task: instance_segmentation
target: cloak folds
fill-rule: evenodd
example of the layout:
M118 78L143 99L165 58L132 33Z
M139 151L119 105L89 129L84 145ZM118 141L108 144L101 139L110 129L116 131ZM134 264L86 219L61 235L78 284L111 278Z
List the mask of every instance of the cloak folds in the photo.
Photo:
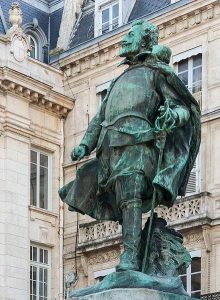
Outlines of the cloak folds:
M162 161L159 172L153 180L153 184L156 189L162 190L163 196L161 204L171 207L178 195L184 196L189 176L199 150L201 136L200 119L200 112L199 105L179 78L169 66L159 61L155 62L146 62L142 63L149 68L156 70L165 77L165 84L173 89L178 96L182 105L187 107L190 113L190 117L185 125L177 128L167 135ZM60 198L69 205L69 210L86 214L98 220L121 220L121 216L116 204L115 196L113 192L107 192L97 196L98 186L98 177L99 159L95 158L84 164L77 172L76 179L59 190ZM152 200L147 199L143 201L143 212L147 212L150 208L144 204ZM107 100L115 81L114 80L108 91L105 101Z

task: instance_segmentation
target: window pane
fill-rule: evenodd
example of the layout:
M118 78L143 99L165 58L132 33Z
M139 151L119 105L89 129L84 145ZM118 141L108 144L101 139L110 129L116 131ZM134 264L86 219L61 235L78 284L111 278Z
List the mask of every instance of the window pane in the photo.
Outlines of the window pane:
M36 57L37 59L36 55L37 57L36 53L37 49L36 51L36 43L32 37L30 35L30 42L31 50L29 56L30 54L30 57L35 59Z
M105 23L109 22L109 8L102 11L102 24Z
M193 82L201 81L202 79L202 67L196 67L198 68L194 68L193 71Z
M194 291L199 291L201 288L201 275L200 273L198 274L192 274L191 277L191 289L192 293Z
M194 257L192 260L191 269L191 273L200 272L201 272L201 258L199 257Z
M37 165L32 163L31 162L30 179L30 204L36 206L37 204L37 196L36 198L37 194Z
M43 255L43 251L45 250L41 249L40 250L40 262L43 263L44 262Z
M43 294L43 283L41 282L39 282L39 296L43 296L44 292ZM43 298L42 297L42 299L43 299Z
M31 151L31 162L37 164L37 152L33 151Z
M178 64L178 73L186 71L188 71L188 59L187 59L180 61Z
M198 55L193 57L193 67L203 66L202 65L202 54L200 54Z
M33 252L32 246L30 246L30 260L32 260L32 250Z
M188 85L188 72L185 72L178 74L180 78L187 87Z
M103 101L107 94L107 90L106 89L104 90L100 93L101 97L101 101Z
M40 155L40 165L46 167L48 167L48 156L41 154Z
M43 208L47 209L48 207L48 202L47 204L48 196L48 169L44 168L45 167L40 167L40 208Z
M33 247L33 261L37 261L37 248L35 247Z
M47 291L47 285L48 284L44 283L44 296L47 297L48 296Z
M117 4L113 6L113 14L112 12L113 19L117 18L119 15L119 4Z
M44 250L44 263L47 264L48 264L48 250Z
M48 270L46 269L44 269L44 282L47 283L48 281Z

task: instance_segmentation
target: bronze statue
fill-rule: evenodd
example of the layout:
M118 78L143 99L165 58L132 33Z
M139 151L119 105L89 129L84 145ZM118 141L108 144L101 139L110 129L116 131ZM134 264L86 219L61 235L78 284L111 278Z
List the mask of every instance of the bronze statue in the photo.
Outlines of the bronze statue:
M83 165L77 172L76 179L64 187L59 192L61 199L69 205L69 209L88 215L99 220L118 220L122 225L124 251L120 258L120 262L116 269L118 272L127 270L147 272L146 263L150 259L149 242L157 222L153 222L153 216L154 208L160 204L168 206L172 206L178 195L184 195L188 179L199 149L200 139L200 111L196 101L169 65L171 50L167 47L158 45L159 30L156 26L145 21L141 20L133 23L131 28L122 40L120 56L125 58L122 63L128 65L127 69L111 83L106 96L98 112L91 122L79 146L73 149L71 156L73 161L79 160L88 155L96 148L96 158ZM142 213L151 211L151 218L145 252L141 258Z

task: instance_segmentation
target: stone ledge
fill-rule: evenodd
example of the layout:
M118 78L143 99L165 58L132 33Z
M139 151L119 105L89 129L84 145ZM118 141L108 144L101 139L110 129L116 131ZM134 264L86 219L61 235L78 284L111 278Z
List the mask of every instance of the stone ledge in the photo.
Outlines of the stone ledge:
M194 299L192 298L187 296L179 295L148 289L142 288L131 289L127 288L129 289L118 289L110 290L89 295L86 296L69 298L68 300L117 300L131 299L134 300L185 300Z

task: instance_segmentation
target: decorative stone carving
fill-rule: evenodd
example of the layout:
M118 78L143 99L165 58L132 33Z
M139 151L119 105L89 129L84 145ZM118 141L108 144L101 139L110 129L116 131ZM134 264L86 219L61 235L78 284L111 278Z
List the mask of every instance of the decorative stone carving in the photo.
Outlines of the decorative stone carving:
M198 217L204 214L205 212L203 202L206 200L202 198L196 198L198 199L187 200L189 201L178 202L171 207L172 208L162 207L158 207L157 210L158 215L163 218L167 220L169 224L173 223L173 222L182 220L182 222L187 219L189 220L193 217Z
M113 250L105 252L100 252L96 254L97 255L88 258L88 264L91 265L97 264L99 263L103 263L111 261L118 259L119 259L120 254L120 250Z
M199 243L203 242L203 237L202 233L198 232L194 232L184 236L184 243L187 244L201 244Z
M12 25L13 28L19 28L21 26L22 22L22 12L20 6L21 5L17 2L13 2L9 10L9 21Z
M0 89L1 91L14 93L25 98L31 102L32 104L37 105L46 109L54 113L59 115L61 117L66 117L69 112L73 106L73 101L68 98L68 97L53 91L52 91L50 87L45 88L45 87L41 89L41 93L33 89L39 90L35 81L35 87L32 89L26 87L23 82L22 84L17 84L17 82L14 82L13 75L15 74L6 74L7 72L1 74L1 69L0 71ZM29 86L30 86L28 82L25 82ZM45 93L43 92L45 89ZM67 104L69 105L64 105Z
M109 221L111 222L106 222L92 223L91 225L83 226L80 227L79 238L79 245L93 241L100 241L105 240L109 238L117 237L121 235L121 227L118 222Z
M19 2L13 2L9 10L9 22L10 22L12 26L11 27L8 31L6 35L6 39L8 39L11 43L11 52L16 60L19 62L21 62L27 57L28 53L30 50L30 45L26 35L24 33L21 27L22 23L22 13Z

